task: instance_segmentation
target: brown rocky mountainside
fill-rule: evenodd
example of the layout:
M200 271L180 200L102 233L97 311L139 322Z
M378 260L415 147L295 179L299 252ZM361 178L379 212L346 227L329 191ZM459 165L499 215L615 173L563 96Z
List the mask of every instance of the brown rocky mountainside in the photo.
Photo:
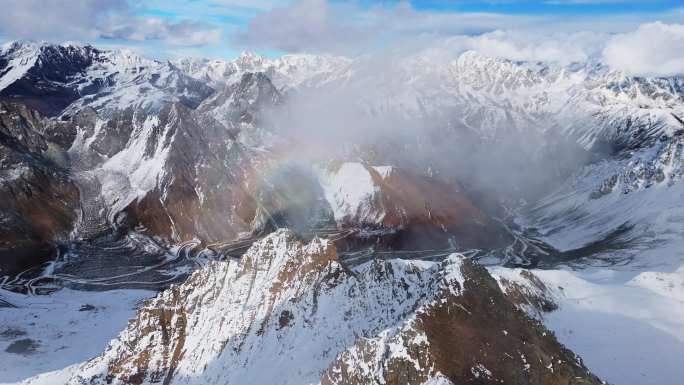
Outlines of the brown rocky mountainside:
M44 118L24 105L4 103L0 114L3 172L0 179L4 210L2 222L4 241L0 267L4 274L13 275L25 268L38 266L56 256L56 244L67 244L70 238L87 241L111 234L141 233L159 240L166 248L184 241L198 241L205 245L261 236L280 227L292 228L301 233L314 233L322 228L343 231L358 229L370 230L382 235L382 243L390 249L451 248L453 239L460 247L497 248L512 241L505 229L475 206L460 187L416 172L389 166L381 173L377 167L361 163L341 162L344 168L358 174L347 175L335 170L317 173L324 166L308 163L303 170L288 170L292 143L285 138L272 139L273 133L255 126L261 112L281 102L282 98L266 76L246 74L240 82L217 93L196 111L179 103L166 105L148 113L130 108L105 114L86 107L72 115ZM352 197L346 191L358 188L359 178L367 181L368 193L361 197ZM346 250L376 242L374 238L360 241L353 239L343 246ZM231 119L221 122L217 117L226 115Z
M303 245L290 230L279 230L254 244L240 261L214 262L196 272L184 283L166 290L143 306L137 316L101 356L69 370L69 384L311 384L426 384L601 384L600 380L589 372L578 357L559 343L554 335L516 306L484 268L456 254L439 263L400 260L372 261L349 271L338 259L334 246L326 240L317 239Z
M69 179L68 174L61 164L65 155L58 147L46 139L42 131L46 124L39 115L22 105L2 102L0 106L0 270L12 274L55 257L58 252L54 241L67 239L78 217L79 191L76 185Z

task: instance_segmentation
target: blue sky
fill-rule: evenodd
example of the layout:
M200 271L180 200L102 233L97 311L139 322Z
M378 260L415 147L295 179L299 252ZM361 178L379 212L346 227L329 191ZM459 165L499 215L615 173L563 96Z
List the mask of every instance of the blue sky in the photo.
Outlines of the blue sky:
M669 23L684 22L684 5L681 0L624 1L604 0L494 0L487 1L457 0L370 1L366 0L160 0L3 0L4 5L0 20L0 39L67 40L113 47L125 46L144 52L147 56L166 58L188 55L221 58L233 57L245 49L272 56L286 52L327 51L354 54L376 45L416 36L476 35L496 30L519 30L543 33L590 31L613 33L634 30L641 24L659 20Z

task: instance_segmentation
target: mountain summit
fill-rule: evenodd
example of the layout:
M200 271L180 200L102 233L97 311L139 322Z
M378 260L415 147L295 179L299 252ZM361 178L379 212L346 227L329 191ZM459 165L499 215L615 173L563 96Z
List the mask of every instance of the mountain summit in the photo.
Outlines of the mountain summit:
M340 264L334 246L325 240L316 239L304 246L292 232L280 230L255 243L238 262L214 262L192 274L184 284L172 287L146 303L129 325L108 347L102 356L53 376L66 379L65 384L137 384L162 382L166 384L234 384L250 383L273 384L368 384L378 382L392 384L459 383L474 381L479 383L564 384L600 384L575 355L561 346L552 335L515 306L484 269L456 253L440 263L423 263L407 261L370 262L351 271ZM49 383L50 374L30 383Z

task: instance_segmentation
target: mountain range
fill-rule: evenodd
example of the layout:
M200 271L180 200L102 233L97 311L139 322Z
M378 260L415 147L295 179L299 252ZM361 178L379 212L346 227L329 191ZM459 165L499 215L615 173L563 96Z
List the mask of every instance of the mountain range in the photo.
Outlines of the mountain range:
M149 60L131 51L16 41L0 48L0 307L21 307L21 294L54 295L61 290L90 291L149 289L160 293L140 307L128 326L96 357L58 372L27 379L26 383L107 383L450 384L471 383L600 384L580 358L563 346L545 319L561 313L573 290L606 274L656 297L655 304L684 301L682 188L684 132L684 77L633 77L598 63L561 64L503 60L471 51L452 53L427 49L409 54L347 58L327 55L287 55L276 59L245 53L233 60L182 59L170 61ZM678 338L676 309L656 326ZM562 280L574 282L575 287L559 288ZM572 278L553 272L580 271Z

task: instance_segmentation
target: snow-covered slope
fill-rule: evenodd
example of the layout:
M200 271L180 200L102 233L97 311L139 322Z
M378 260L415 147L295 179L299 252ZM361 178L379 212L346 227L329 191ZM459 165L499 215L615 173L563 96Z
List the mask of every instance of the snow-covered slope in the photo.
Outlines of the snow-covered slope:
M38 58L38 48L32 44L15 44L7 43L0 48L3 55L2 77L0 79L0 90L3 90L26 74L31 67L35 64Z
M273 59L251 53L245 52L233 60L213 60L190 58L185 58L172 62L177 66L192 77L201 80L218 89L222 87L239 81L244 73L263 73L271 79L278 89L282 91L291 88L299 88L311 84L316 84L321 81L326 81L330 77L338 73L350 63L350 59L338 56L301 54L297 55L286 55Z
M533 270L534 280L529 280L530 271L497 267L489 269L509 294L516 291L528 292L551 300L556 305L541 313L523 301L523 306L540 319L549 329L553 330L560 341L584 358L586 365L608 383L630 385L645 385L674 384L680 382L684 371L679 364L679 358L684 352L684 268L671 273L660 273L644 271L639 273L628 273L605 269L591 269L582 271L562 270Z
M615 156L584 166L571 175L568 179L540 200L523 208L517 220L519 224L530 231L533 236L580 260L580 264L621 265L630 270L646 267L671 271L680 267L684 260L681 235L684 231L684 216L681 200L684 195L681 133L677 132L673 135L661 134L643 146L624 149Z
M82 362L100 353L111 339L115 337L127 323L144 300L154 295L153 291L131 290L113 290L105 292L88 292L65 289L50 295L30 296L0 290L0 295L13 306L1 309L0 342L0 383L19 381L38 374L59 369Z
M129 50L100 50L91 46L62 45L28 42L11 42L0 48L0 98L8 100L21 101L32 106L44 114L53 115L61 113L66 109L68 115L88 106L104 112L134 108L157 110L167 103L177 101L193 108L214 91L204 83L190 77L171 64L145 59Z

